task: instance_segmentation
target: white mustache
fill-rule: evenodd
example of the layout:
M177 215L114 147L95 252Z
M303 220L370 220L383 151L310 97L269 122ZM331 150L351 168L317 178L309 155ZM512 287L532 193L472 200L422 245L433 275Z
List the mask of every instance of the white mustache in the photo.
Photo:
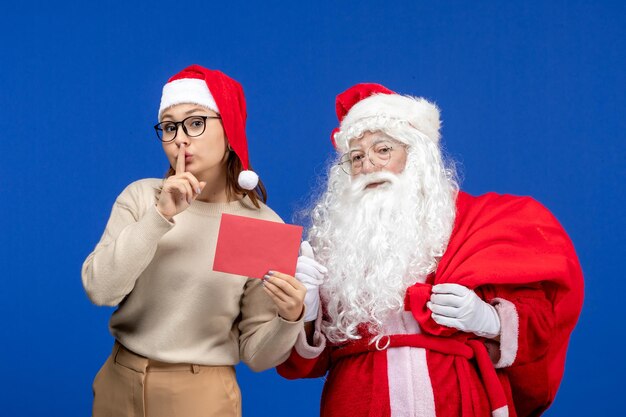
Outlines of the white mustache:
M369 185L375 183L388 182L393 185L397 184L398 180L398 176L392 173L385 171L380 171L365 175L361 175L352 181L350 185L350 192L354 194L360 193Z

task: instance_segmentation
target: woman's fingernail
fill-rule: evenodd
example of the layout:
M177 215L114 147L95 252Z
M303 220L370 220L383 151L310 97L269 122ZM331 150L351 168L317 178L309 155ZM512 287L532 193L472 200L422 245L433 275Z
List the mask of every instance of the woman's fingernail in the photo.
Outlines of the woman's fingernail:
M199 194L201 193L201 191L200 187L197 187L196 189L196 193Z
M269 279L270 277L270 275L266 275L268 274L264 275L263 279L261 280L265 281Z
M268 275L270 275L270 276L275 274L275 271L268 271Z

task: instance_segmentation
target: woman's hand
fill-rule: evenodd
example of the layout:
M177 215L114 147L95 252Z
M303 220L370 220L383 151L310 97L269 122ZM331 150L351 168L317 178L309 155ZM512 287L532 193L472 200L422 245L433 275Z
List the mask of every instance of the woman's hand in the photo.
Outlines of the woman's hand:
M168 177L164 183L158 201L156 205L157 209L166 219L170 220L176 215L188 208L193 200L200 194L206 183L202 181L198 181L194 175L185 171L185 145L181 144L178 152L176 164L175 175Z
M274 302L278 309L279 315L286 320L291 321L296 321L301 317L304 306L304 300L306 293L306 287L295 278L289 275L278 272L270 271L263 279L264 290Z

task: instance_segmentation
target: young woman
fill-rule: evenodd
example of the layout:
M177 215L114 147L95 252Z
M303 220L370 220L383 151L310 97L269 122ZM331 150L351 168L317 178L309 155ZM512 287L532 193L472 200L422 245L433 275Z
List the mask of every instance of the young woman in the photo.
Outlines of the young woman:
M132 183L118 196L102 238L82 266L82 281L89 298L97 305L118 306L108 325L115 340L113 351L94 379L93 416L145 416L150 417L241 416L241 399L233 366L241 360L257 371L276 366L286 359L302 327L303 303L306 290L294 277L273 271L262 280L216 272L212 268L221 213L227 213L280 222L280 218L265 204L266 192L255 173L249 170L245 129L246 109L243 91L239 83L220 72L193 65L172 77L164 87L159 112L159 122L155 128L170 166L165 179L145 179Z

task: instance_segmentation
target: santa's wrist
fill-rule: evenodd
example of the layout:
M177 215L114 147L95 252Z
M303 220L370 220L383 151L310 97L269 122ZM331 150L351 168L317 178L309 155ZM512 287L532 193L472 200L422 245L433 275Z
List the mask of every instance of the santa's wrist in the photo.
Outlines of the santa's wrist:
M317 319L319 310L319 303L312 305L305 305L305 309L304 320L306 322L313 322Z
M479 331L474 332L474 334L480 337L483 337L494 340L498 341L501 331L501 325L499 316L497 311L495 307L489 304L484 304L487 310L485 313L486 316L485 321L483 328Z

